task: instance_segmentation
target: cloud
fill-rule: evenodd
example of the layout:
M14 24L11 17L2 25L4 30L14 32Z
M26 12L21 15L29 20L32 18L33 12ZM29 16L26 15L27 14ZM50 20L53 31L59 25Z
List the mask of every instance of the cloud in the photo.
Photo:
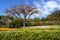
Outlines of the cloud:
M38 2L34 2L33 5L38 8L42 7L41 6Z
M54 11L56 11L56 9L60 9L60 7L59 0L47 0L49 1L44 0L40 0L38 1L34 1L33 4L35 6L39 9L40 9L40 10L42 14L42 16L45 15L49 15L50 14ZM40 15L39 14L39 16L40 16ZM44 17L45 17L46 16L44 16Z
M57 2L53 1L49 1L47 2L46 2L44 6L44 12L45 10L46 14L51 13L52 10L53 12L54 8L57 8L58 6ZM51 5L51 3L52 3L52 4Z
M58 6L57 2L53 1L49 1L45 3L44 7L51 9L58 7Z

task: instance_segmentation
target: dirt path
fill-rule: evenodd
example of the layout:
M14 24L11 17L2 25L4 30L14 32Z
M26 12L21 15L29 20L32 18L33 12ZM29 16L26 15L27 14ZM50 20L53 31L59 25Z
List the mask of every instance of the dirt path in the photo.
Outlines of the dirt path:
M30 28L46 28L50 26L48 26L33 26Z

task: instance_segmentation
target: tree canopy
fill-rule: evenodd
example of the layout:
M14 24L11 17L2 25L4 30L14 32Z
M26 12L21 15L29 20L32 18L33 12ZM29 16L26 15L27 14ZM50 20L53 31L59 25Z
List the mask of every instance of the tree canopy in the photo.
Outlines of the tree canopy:
M47 16L48 20L60 20L60 10L58 10L56 11L51 14Z
M25 28L25 25L27 21L27 19L29 19L31 15L39 13L40 11L34 6L23 4L19 4L21 5L14 5L12 8L8 9L5 10L5 13L9 13L7 14L20 18L22 21ZM21 15L22 15L22 16L21 17Z

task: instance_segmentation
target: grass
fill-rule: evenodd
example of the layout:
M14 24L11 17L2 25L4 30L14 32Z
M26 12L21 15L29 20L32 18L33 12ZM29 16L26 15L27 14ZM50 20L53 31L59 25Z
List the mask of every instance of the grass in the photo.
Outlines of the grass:
M35 28L28 27L22 28L18 28L18 30L13 30L13 27L11 31L10 28L7 28L5 31L3 30L0 31L0 40L60 40L60 27L56 27L50 26L51 27L43 28L37 28L33 27Z
M19 30L16 28L0 28L0 30Z
M60 30L60 26L55 26L57 27L51 26L44 28L40 27L42 28L37 27L39 28L32 27L28 27L22 28L19 29L28 29L31 30L29 29L36 30L34 29L41 30Z
M32 27L28 27L16 28L0 28L0 30L18 30L18 31L22 30L26 31L27 30L36 30L34 31L39 30L39 31L42 30L60 30L60 26L50 26L45 28L40 27L42 28L36 27L38 28Z

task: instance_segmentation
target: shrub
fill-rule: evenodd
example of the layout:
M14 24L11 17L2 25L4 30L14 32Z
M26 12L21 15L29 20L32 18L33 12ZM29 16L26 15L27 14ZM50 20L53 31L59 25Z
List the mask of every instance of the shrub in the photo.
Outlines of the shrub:
M9 25L10 28L17 28L22 27L22 21L21 23L20 19L15 19L12 21L11 22Z
M35 26L35 22L28 22L27 21L26 26Z
M28 31L22 31L24 32L20 31L15 32L17 31L0 31L0 40L60 40L60 34L59 36L60 32L54 32L56 31L52 32L42 31L37 32L39 31L30 31L26 30Z

